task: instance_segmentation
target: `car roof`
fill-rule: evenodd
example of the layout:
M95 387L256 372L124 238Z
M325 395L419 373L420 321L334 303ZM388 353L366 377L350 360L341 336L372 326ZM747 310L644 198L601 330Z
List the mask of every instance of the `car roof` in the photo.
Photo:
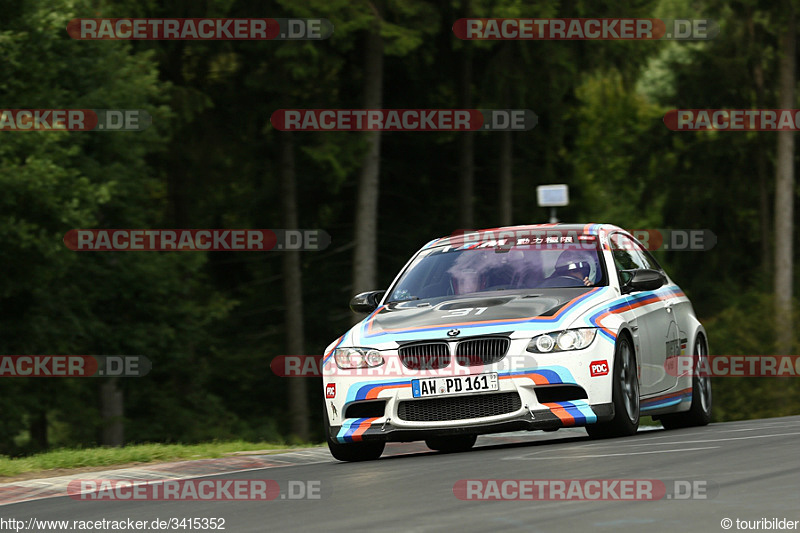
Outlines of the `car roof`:
M480 233L523 232L554 230L581 233L579 234L598 235L601 230L606 232L614 230L624 230L612 224L602 223L549 223L545 224L540 224L509 226L485 229L467 230L456 230L453 234L435 239L429 242L424 248L444 243L455 237L461 239L465 234Z

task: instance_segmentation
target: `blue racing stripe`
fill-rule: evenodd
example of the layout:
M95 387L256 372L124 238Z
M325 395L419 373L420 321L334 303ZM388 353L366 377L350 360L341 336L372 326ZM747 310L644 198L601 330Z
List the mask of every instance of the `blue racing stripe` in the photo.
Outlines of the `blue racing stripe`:
M421 335L441 336L441 331L453 328L476 330L485 328L489 331L474 331L473 334L487 334L504 330L513 325L516 330L532 330L541 329L542 324L550 326L564 322L570 311L579 305L589 300L605 296L609 287L601 287L592 290L576 298L557 311L554 317L528 317L520 319L504 319L471 323L453 323L417 328L402 329L395 331L388 331L368 332L370 322L382 308L378 309L360 324L362 338L374 338L388 335L392 337L381 342L408 340L409 337L415 340L422 339Z
M573 401L569 401L555 402L566 410L575 420L575 425L583 425L597 422L597 417L586 400L575 400Z
M368 418L359 418L357 419L347 419L343 424L336 438L341 443L353 442L352 433L357 429L359 425Z
M547 379L549 383L553 384L572 383L576 383L575 379L569 371L569 370L564 367L558 366L548 366L550 367L542 368L528 369L519 371L507 372L500 372L498 376L516 376L526 374L537 374Z
M346 402L366 399L368 393L373 389L377 387L399 385L411 385L411 380L385 380L383 381L375 381L361 382L354 384L349 387L348 393L346 398Z
M690 402L692 399L692 392L684 393L679 396L662 398L658 398L647 400L643 400L639 411L646 411L669 406L676 405L683 402Z

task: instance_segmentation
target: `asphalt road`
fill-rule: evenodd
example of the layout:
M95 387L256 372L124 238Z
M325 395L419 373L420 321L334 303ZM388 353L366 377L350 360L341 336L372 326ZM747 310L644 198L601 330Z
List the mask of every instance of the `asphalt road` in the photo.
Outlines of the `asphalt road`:
M418 445L391 445L382 459L367 463L344 464L331 459L311 464L225 474L224 479L274 479L285 492L290 481L318 481L321 485L320 499L296 500L203 502L193 501L76 501L66 496L0 507L0 518L52 520L149 520L176 517L224 517L226 531L445 531L450 532L487 531L568 532L577 531L724 531L720 524L724 517L734 521L731 531L737 531L735 520L783 519L800 520L800 416L727 423L692 429L640 431L635 437L591 442L582 430L563 430L553 433L538 432L500 437L481 437L473 451L456 454L424 453ZM670 495L655 501L463 501L454 496L453 485L464 479L646 479L663 481ZM673 490L675 480L696 483L698 499L678 499Z

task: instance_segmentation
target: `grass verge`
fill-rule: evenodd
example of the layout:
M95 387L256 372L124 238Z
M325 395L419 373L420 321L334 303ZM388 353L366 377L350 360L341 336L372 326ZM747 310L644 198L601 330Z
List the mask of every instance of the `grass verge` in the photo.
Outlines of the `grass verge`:
M180 444L145 444L131 445L120 448L104 448L58 449L26 457L12 458L0 455L0 478L41 471L87 467L99 467L138 463L147 463L189 459L216 458L235 452L258 451L262 450L269 451L309 447L314 444L298 445L288 445L281 443L256 443L241 441L228 441L188 445Z

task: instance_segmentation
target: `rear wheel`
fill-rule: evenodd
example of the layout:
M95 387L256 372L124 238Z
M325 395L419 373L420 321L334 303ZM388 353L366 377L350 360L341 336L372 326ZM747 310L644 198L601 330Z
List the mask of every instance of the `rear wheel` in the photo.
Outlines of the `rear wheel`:
M695 357L694 364L694 373L692 385L692 403L690 409L685 412L663 415L659 419L665 429L674 429L697 426L703 426L708 424L711 418L712 402L711 382L707 371L702 369L707 369L708 348L704 337L701 333L695 341L694 352Z
M427 439L425 441L426 445L432 450L446 452L459 452L468 450L472 448L476 441L478 435L460 435L458 436L442 437Z
M324 408L324 429L329 450L333 457L340 461L351 462L366 461L378 459L384 451L385 446L385 442L363 442L341 443L331 438L329 430L330 426L326 408Z
M602 422L585 426L586 430L590 437L597 438L603 438L629 436L636 433L639 425L640 411L639 385L637 368L633 349L629 338L625 335L620 335L617 340L614 363L614 373L612 389L612 400L614 408L614 418L607 422Z

